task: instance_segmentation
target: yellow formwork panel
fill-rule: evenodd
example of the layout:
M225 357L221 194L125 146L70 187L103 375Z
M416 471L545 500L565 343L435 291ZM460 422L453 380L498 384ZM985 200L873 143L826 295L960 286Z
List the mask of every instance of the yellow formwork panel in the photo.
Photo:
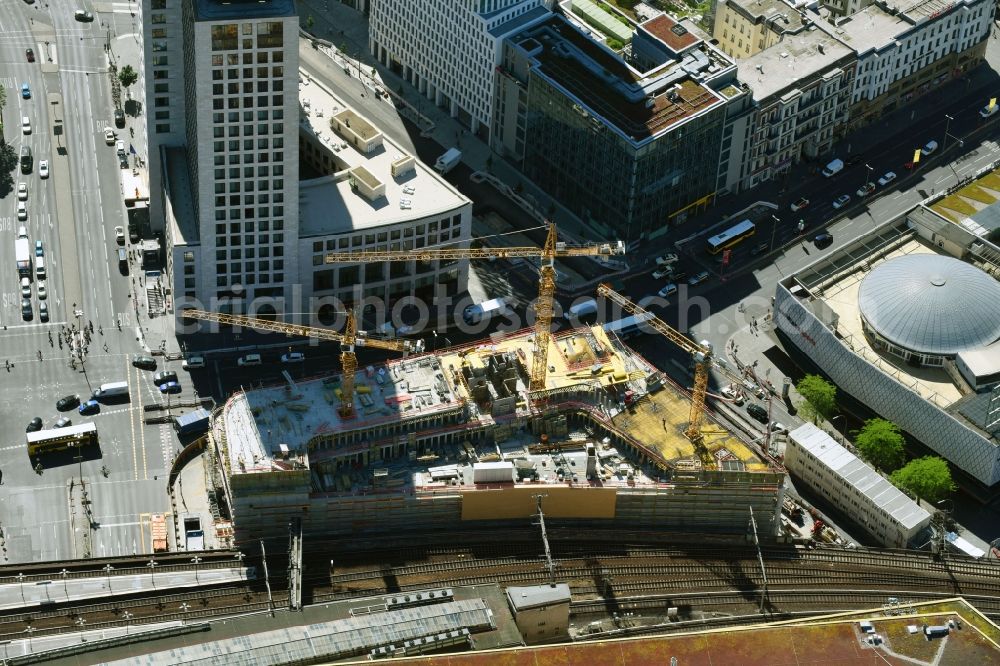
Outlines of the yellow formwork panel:
M545 495L542 501L542 509L547 518L591 518L610 519L615 517L617 492L615 488L604 488L532 485L528 486L513 486L496 490L479 490L462 492L462 520L490 520L525 519L535 515L537 508L535 496L540 494Z

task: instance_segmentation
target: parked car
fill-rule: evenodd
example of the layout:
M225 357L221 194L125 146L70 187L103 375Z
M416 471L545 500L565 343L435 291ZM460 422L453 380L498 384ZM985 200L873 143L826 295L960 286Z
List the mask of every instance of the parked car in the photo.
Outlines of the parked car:
M198 368L202 368L205 366L205 362L204 357L198 356L193 356L186 359L182 362L182 369L187 370Z
M796 212L805 208L810 204L810 200L804 197L791 204L791 211Z
M40 321L44 323L49 321L49 317L48 306L46 302L43 301L39 303L39 313Z
M673 271L672 267L662 267L653 272L652 275L653 279L658 280L666 278L672 275Z
M156 370L157 366L157 362L153 357L141 355L134 355L131 362L134 367L146 370Z
M32 305L30 299L22 299L21 307L22 313L22 320L26 321L30 321L34 318Z
M678 286L674 283L667 283L662 289L658 291L658 297L665 298L678 292Z
M710 275L708 271L702 271L688 278L688 286L695 286L709 279Z
M67 417L61 417L54 423L53 428L62 428L67 427L72 425L71 419Z
M304 362L305 358L305 354L300 352L291 352L281 356L280 359L282 363L299 363Z
M781 423L777 421L772 421L769 425L771 432L782 434L788 434L788 427Z
M36 416L29 423L26 428L26 432L36 432L42 429L43 423L41 418Z
M91 22L95 19L91 12L83 10L76 10L74 13L75 20L82 22Z
M31 286L31 281L29 277L22 277L20 281L21 292L22 298L30 298L32 293Z
M119 226L115 226L115 231L116 243L119 245L124 246L126 241L124 232L123 227Z
M44 257L44 252L43 241L39 240L36 240L35 245L35 257Z
M109 127L104 127L104 135L105 141L107 145L113 145L116 140L115 132Z
M256 366L261 364L262 360L260 354L249 354L239 358L237 362L239 367L252 366Z
M120 169L129 169L128 159L127 155L123 153L118 153L118 157L119 161Z
M732 401L736 406L742 405L744 402L741 392L731 385L727 385L721 389L720 393L725 397Z
M823 232L815 236L814 240L814 244L818 247L824 247L831 244L833 241L833 235L827 232Z
M160 392L164 394L176 394L181 392L181 387L179 383L175 381L170 381L160 386L159 387Z
M26 135L30 135L32 132L30 117L26 116L23 116L21 125L22 127L22 134Z
M80 399L79 395L68 395L59 399L56 404L57 410L61 412L70 410L80 405Z
M44 300L47 299L47 295L46 280L39 280L36 285L37 295L40 300Z
M833 207L836 209L840 209L849 203L851 198L849 194L843 194L836 199L833 203Z
M921 155L927 156L931 154L937 150L939 146L937 142L931 139L921 150Z
M862 198L871 194L875 191L876 187L874 183L868 182L858 189L856 195Z
M748 414L756 420L762 423L768 423L768 411L763 407L755 403L749 403L746 408Z
M680 259L676 253L669 253L664 255L657 257L655 261L657 265L662 266L668 266L675 263Z
M153 379L154 383L158 386L172 382L176 383L178 378L176 372L172 371L162 371L154 375Z
M16 208L17 210L17 219L20 221L27 221L26 201L19 201Z
M984 107L979 111L979 115L983 118L988 118L995 114L1000 107L998 104L991 105L993 106L988 105Z
M100 403L93 399L90 399L79 406L78 411L80 415L89 415L99 413L100 409Z
M884 174L878 181L879 186L885 186L895 180L897 176L894 172L890 171Z
M114 123L116 127L121 128L125 128L125 120L126 122L124 111L119 108L114 111Z

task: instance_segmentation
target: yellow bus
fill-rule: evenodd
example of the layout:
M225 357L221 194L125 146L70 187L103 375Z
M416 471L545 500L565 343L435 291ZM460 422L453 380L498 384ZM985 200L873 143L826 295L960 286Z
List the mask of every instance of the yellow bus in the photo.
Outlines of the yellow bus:
M755 233L755 225L749 220L744 220L721 233L712 237L707 240L707 251L711 254L716 254L723 250L733 246Z
M92 422L87 422L82 424L27 433L26 437L29 456L33 458L42 454L64 451L93 445L98 443L98 435L96 425Z

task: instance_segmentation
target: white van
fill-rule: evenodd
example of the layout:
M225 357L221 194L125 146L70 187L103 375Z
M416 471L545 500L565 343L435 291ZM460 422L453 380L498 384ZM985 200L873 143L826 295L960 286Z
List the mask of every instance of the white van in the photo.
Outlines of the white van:
M564 315L567 320L578 319L583 316L597 313L597 308L598 310L596 299L590 298L586 300L571 306Z
M186 359L182 362L182 369L188 370L195 368L202 368L205 366L205 362L204 357L200 356L193 356Z
M121 396L129 394L129 388L128 383L124 381L116 382L102 384L98 389L93 392L92 399L98 400L105 398Z
M41 280L46 279L47 275L46 270L45 261L44 257L36 257L35 261L36 265L36 273L37 279Z
M248 354L238 359L238 366L244 367L247 366L254 366L261 365L262 360L260 354Z
M822 170L822 174L826 177L831 177L842 171L845 165L841 159L834 159L826 165L826 167Z

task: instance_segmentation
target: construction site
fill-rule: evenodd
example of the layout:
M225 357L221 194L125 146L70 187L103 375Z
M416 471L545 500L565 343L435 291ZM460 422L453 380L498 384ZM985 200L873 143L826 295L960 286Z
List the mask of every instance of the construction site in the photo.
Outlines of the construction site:
M544 391L528 392L534 332L528 329L479 343L416 355L358 369L353 376L354 410L342 409L344 373L235 393L215 414L205 454L218 457L224 504L231 508L236 543L274 535L275 528L300 517L304 532L322 535L410 530L454 529L462 522L479 528L491 521L528 521L536 512L536 495L544 495L542 509L551 521L719 532L745 533L752 508L762 535L776 535L780 521L782 469L724 429L710 415L699 424L698 444L689 437L690 397L629 348L597 326L561 332L550 339Z

